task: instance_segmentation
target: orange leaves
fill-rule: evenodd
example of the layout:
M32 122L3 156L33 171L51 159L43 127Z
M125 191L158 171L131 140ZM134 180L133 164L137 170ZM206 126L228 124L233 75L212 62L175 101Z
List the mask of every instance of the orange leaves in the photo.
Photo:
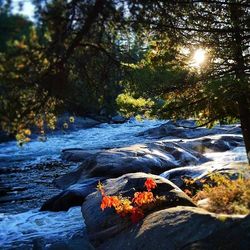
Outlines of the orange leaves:
M133 208L132 204L131 206L131 201L128 199L124 198L120 198L119 203L115 204L117 205L113 207L115 208L117 215L118 213L121 217L125 217L126 215L131 213Z
M101 205L101 209L103 210L108 207L115 207L113 208L119 207L120 203L121 203L118 197L116 196L105 196L104 194Z
M154 201L154 197L152 192L148 192L146 191L144 192L136 192L134 195L134 197L132 201L139 207L140 207L145 204L148 204Z
M149 190L149 193L152 189L156 188L157 184L155 182L152 178L148 178L145 182L145 184L144 184L147 189L148 192Z
M143 207L144 208L148 205L155 201L154 195L150 191L156 187L157 185L152 178L148 178L145 183L144 185L147 189L149 191L139 192L135 192L132 201L130 199L121 197L122 196L107 196L105 193L103 186L99 181L99 183L97 187L98 189L101 193L102 197L102 201L100 206L102 210L113 207L115 209L116 213L122 217L125 217L126 215L130 215L130 220L131 218L132 223L136 223L144 217L144 212L142 208Z

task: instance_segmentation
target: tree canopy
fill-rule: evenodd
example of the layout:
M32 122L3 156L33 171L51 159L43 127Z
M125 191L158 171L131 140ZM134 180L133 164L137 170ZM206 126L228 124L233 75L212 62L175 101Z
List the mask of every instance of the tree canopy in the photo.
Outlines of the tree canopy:
M0 28L2 36L0 42L1 60L0 64L1 114L1 128L11 133L15 133L33 124L41 124L41 119L52 125L55 118L52 114L65 111L80 114L98 113L104 109L108 115L120 110L126 115L142 115L176 119L193 117L203 124L212 126L216 122L229 122L240 120L247 152L250 153L250 86L249 82L250 62L250 5L248 0L207 1L189 0L172 1L150 0L103 0L87 1L73 0L69 1L59 0L46 1L35 0L36 12L36 21L32 23L25 18L11 12L11 1L0 1ZM205 62L198 65L192 64L193 53L201 48L205 54Z

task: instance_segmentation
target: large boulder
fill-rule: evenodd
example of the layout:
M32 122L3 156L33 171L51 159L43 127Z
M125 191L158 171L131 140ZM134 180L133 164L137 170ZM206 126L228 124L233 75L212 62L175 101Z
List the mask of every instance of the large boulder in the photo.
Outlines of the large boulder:
M205 128L199 128L193 129L192 127L194 126L190 126L190 128L185 127L183 122L179 124L172 121L168 121L167 123L163 124L158 127L149 129L145 131L138 133L138 136L144 136L152 138L161 138L165 137L176 138L187 138L185 139L195 138L207 135L213 134L213 131Z
M54 180L54 185L63 190L63 191L49 200L42 206L42 210L48 210L55 211L66 210L72 206L81 205L87 194L94 191L98 180L121 176L128 173L140 172L158 174L170 169L191 164L192 165L207 161L207 159L197 152L180 147L175 143L168 143L159 142L155 143L134 145L129 147L112 149L100 151L86 151L77 149L65 150L62 154L63 159L66 159L72 161L82 161L81 165L75 170L60 177Z
M81 205L87 195L95 189L98 180L121 176L128 173L142 172L146 173L159 174L168 170L182 166L199 164L208 160L199 153L189 149L185 149L174 142L155 142L157 143L139 144L127 147L104 150L100 151L92 150L69 149L62 152L62 158L71 161L79 161L83 163L75 170L60 177L54 180L55 186L63 190L62 192L48 200L42 207L42 210L48 210L55 211L66 210L72 206Z
M144 182L148 178L153 178L157 184L157 188L153 192L155 196L165 196L166 199L162 202L160 206L153 207L151 211L155 211L164 208L179 206L195 206L189 197L170 181L158 176L141 173L135 173L133 174L127 174L115 179L110 179L105 182L104 189L107 195L122 195L125 197L133 197L134 191L143 191ZM116 214L112 208L102 211L100 207L102 197L98 190L88 196L82 206L82 212L90 239L95 246L97 246L108 240L120 232L131 227L131 221L127 218L122 218ZM117 248L109 248L113 250ZM137 249L136 247L131 249Z
M75 177L76 181L92 177L117 177L127 173L140 172L159 174L167 170L181 166L192 165L196 165L207 161L208 159L200 154L190 149L184 149L183 147L179 147L177 143L167 142L154 142L156 143L142 144L138 144L127 147L104 150L95 152L93 151L69 150L62 152L62 158L72 161L75 160L83 162L75 172L70 174L70 178Z
M249 249L250 241L250 216L245 217L241 216L229 216L210 213L202 209L194 207L187 207L179 206L154 212L148 215L141 223L125 228L111 237L108 237L97 245L97 249L105 250L106 249L118 249L122 250L139 249L151 250L152 249L159 250L163 249L167 250L186 249L220 249L224 250L231 249L238 249L245 250Z
M138 249L160 249L172 250L179 249L249 249L250 239L250 216L215 214L196 207L189 198L180 189L170 182L161 177L140 173L128 174L115 179L110 179L103 185L107 195L117 195L121 194L126 197L131 196L136 191L142 191L143 184L147 177L153 178L156 182L158 186L154 190L155 195L165 195L167 198L165 203L155 207L146 213L145 217L136 224L131 223L129 219L119 217L112 208L101 211L100 206L102 197L99 192L92 193L88 196L82 206L82 212L90 241L96 249L104 250L107 249L119 249L123 250Z

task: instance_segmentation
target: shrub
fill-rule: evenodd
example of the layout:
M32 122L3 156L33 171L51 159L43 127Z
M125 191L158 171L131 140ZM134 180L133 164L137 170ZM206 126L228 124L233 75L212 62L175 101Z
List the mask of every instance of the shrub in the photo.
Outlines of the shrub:
M218 173L210 175L210 180L205 184L204 184L203 188L199 191L193 196L193 200L196 202L203 199L208 198L208 204L207 209L212 212L218 213L235 214L246 214L250 213L250 180L243 178L241 174L236 180L231 180L229 175L223 175Z

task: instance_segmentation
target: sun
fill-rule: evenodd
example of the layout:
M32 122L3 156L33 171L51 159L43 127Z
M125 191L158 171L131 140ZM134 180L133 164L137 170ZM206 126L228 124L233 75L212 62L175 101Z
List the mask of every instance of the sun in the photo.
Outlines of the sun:
M204 49L200 48L198 49L194 52L194 54L192 60L192 65L196 67L200 67L204 62L206 57L206 53Z

